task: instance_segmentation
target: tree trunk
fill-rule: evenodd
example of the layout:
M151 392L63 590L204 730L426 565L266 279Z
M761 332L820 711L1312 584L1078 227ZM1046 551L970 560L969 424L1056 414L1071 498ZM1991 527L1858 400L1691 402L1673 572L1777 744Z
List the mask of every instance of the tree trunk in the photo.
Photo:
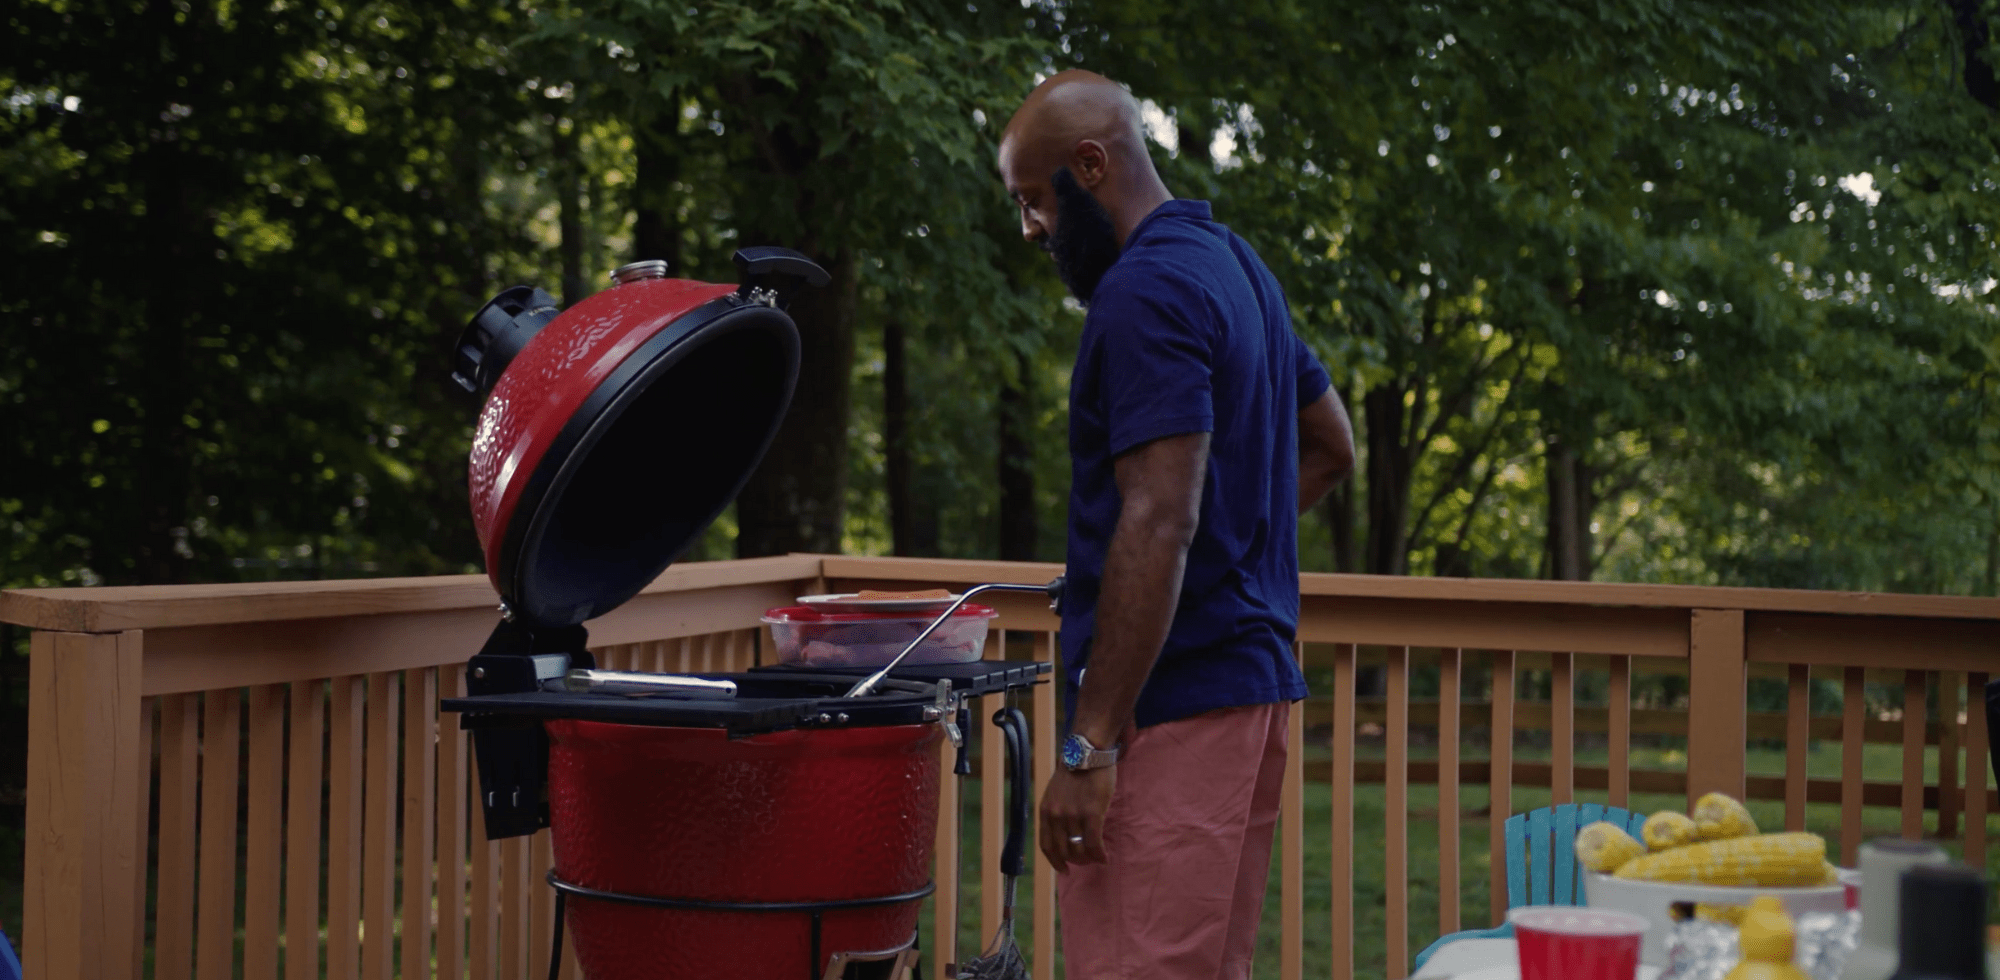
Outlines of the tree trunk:
M1018 360L1014 382L1003 381L998 401L999 489L999 548L1001 560L1009 561L1037 561L1038 524L1033 466L1032 419L1031 365L1024 356Z
M1345 573L1361 571L1356 522L1356 480L1349 479L1341 482L1327 495L1324 505L1327 520L1332 533L1333 558L1335 571ZM1341 393L1344 404L1355 405L1360 401L1345 393Z
M1332 534L1332 546L1334 566L1337 572L1355 572L1359 570L1359 561L1355 508L1355 481L1348 479L1328 493L1323 506Z
M146 210L139 232L146 246L144 316L139 345L142 361L136 374L141 392L140 447L133 483L137 529L114 540L136 544L130 579L145 584L179 583L189 578L187 515L194 484L187 419L192 399L188 382L188 336L197 302L194 291L217 278L199 265L214 249L203 210L194 199L196 191L175 124L153 129L151 142L145 147ZM154 3L149 12L164 57L155 89L159 101L198 106L203 101L190 91L190 66L176 63L169 51L200 50L191 44L200 12L187 17L188 28L176 23L174 6Z
M1406 414L1404 386L1392 383L1369 390L1364 396L1368 520L1364 559L1367 573L1407 575L1409 530L1407 526L1412 455L1405 441Z
M1985 52L1989 37L1988 19L1982 15L1980 0L1950 0L1959 31L1964 60L1964 83L1968 93L1972 98L1991 109L2000 109L2000 79L1996 79L1995 66L1986 61Z
M566 307L575 304L587 295L586 273L583 267L584 235L581 208L577 137L574 128L566 133L558 122L553 128L552 139L555 160L553 170L554 188L559 204L559 253L561 269L561 302Z
M686 275L680 229L675 219L675 183L680 175L681 163L679 156L664 145L671 133L664 136L641 131L637 136L637 154L632 193L632 201L635 214L632 260L660 259L667 261L670 276Z
M1990 596L2000 596L2000 524L1996 524L1989 532L1983 594Z
M891 315L882 325L882 475L888 487L888 534L892 551L901 558L913 558L922 554L916 545L916 521L910 461L910 366L904 347L904 330L901 319Z
M1595 507L1589 469L1573 446L1550 437L1545 455L1545 481L1548 497L1545 567L1549 578L1570 581L1588 580L1591 574L1593 542L1590 524Z
M858 277L855 259L848 255L811 255L829 273L830 281L824 288L799 290L789 310L800 331L802 350L801 372L790 411L766 457L737 499L738 536L735 550L740 558L800 552L839 553L842 543L852 371L855 347L853 325Z

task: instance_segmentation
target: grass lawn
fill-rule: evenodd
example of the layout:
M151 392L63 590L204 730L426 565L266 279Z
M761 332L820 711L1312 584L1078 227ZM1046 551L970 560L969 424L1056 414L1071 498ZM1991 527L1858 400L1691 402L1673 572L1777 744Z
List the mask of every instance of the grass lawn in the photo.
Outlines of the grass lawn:
M1356 787L1354 908L1356 944L1353 957L1358 978L1383 978L1387 916L1383 883L1385 822L1383 788L1377 784ZM1309 977L1330 975L1333 952L1329 944L1331 788L1324 784L1307 783L1305 800L1304 973ZM1412 956L1438 936L1439 908L1437 791L1434 785L1411 785L1409 795L1407 946ZM1456 885L1464 928L1489 926L1488 788L1480 784L1460 787L1461 877ZM1278 977L1280 864L1287 856L1278 853L1270 876L1255 974L1260 979ZM989 937L977 935L979 908L978 854L969 848L962 853L963 909L959 939L961 951L982 949ZM1900 779L1901 747L1871 744L1864 753L1864 773L1869 780ZM1827 838L1831 855L1838 860L1840 813L1837 804L1809 804L1806 828ZM1864 838L1900 835L1900 810L1877 807L1863 810ZM1841 747L1836 743L1821 743L1808 756L1808 772L1815 777L1839 777ZM1677 750L1632 750L1632 764L1639 768L1682 769L1686 760ZM1747 762L1750 773L1783 774L1783 750L1751 748ZM1681 795L1632 794L1630 808L1647 813L1662 809L1686 810ZM1783 830L1784 809L1781 801L1752 801L1748 805L1763 830ZM1511 795L1513 813L1550 804L1550 791L1544 788L1516 787ZM963 799L966 840L973 840L979 823L977 780L968 780ZM1032 940L1032 887L1024 880L1020 891L1023 948ZM1605 752L1578 750L1576 764L1604 765ZM2000 846L1988 848L1988 880L2000 873ZM1603 791L1577 793L1578 802L1606 802ZM1927 777L1936 778L1936 749L1932 747L1926 757ZM2000 845L2000 819L1989 819L1989 839ZM1520 747L1517 759L1546 758L1546 754ZM1957 842L1944 842L1945 849L1956 857L1962 852ZM1926 831L1935 831L1935 813L1926 813ZM930 917L926 911L922 936L930 937ZM1413 748L1412 755L1420 757L1428 750ZM1308 748L1308 758L1325 753ZM1989 921L2000 922L1990 908Z
M1385 923L1383 876L1384 796L1382 787L1365 785L1356 789L1354 895L1357 975L1370 978L1383 977ZM1309 783L1306 788L1304 959L1306 976L1328 976L1333 953L1327 940L1330 909L1330 786ZM1408 879L1409 883L1408 947L1414 954L1438 935L1438 898L1436 787L1416 784L1409 789ZM1456 887L1464 925L1475 928L1489 923L1488 880L1487 787L1470 784L1461 788L1461 875ZM20 930L23 840L19 824L0 824L0 926L17 938ZM959 939L962 955L974 955L990 937L979 934L979 862L976 850L961 850L963 893ZM1277 977L1279 929L1279 855L1275 856L1264 915L1256 976ZM1870 780L1895 780L1900 776L1901 748L1870 745L1864 754L1864 770ZM1840 816L1836 805L1809 805L1807 828L1826 836L1837 857ZM1864 810L1864 836L1888 836L1900 833L1900 811L1884 807ZM1810 752L1808 769L1816 777L1838 777L1841 746L1824 742ZM1634 749L1635 768L1682 769L1685 759L1673 749ZM977 780L967 780L962 797L965 840L977 840L979 821ZM1752 747L1747 761L1752 773L1783 774L1783 751ZM1681 796L1635 794L1630 805L1641 812L1685 807ZM1032 885L1022 882L1018 920L1024 948L1032 942ZM1764 829L1782 828L1783 805L1775 801L1754 801L1749 805ZM1517 812L1548 804L1549 790L1516 787L1510 809ZM1579 750L1577 764L1604 764L1604 751ZM1989 848L1988 880L2000 869L2000 847ZM1927 751L1925 772L1934 779L1937 752ZM1579 801L1604 802L1604 793L1583 792ZM1516 758L1531 759L1546 755L1522 746ZM925 909L922 934L928 941L932 911ZM1308 757L1324 756L1325 748L1308 747ZM2000 827L1989 821L1995 841L2000 844ZM1935 814L1926 814L1927 828L1935 829ZM1948 841L1944 846L1956 856L1959 845ZM1435 751L1414 746L1412 756Z

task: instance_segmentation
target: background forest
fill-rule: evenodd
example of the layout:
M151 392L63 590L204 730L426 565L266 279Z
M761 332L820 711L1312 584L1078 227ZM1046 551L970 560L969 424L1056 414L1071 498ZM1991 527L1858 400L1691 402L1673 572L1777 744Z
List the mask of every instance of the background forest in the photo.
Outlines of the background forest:
M737 244L787 244L820 260L834 284L794 308L807 342L804 381L780 444L698 557L820 551L1060 560L1063 539L1067 370L1082 315L1020 230L991 166L998 130L1038 76L1073 65L1108 73L1143 98L1157 160L1176 194L1204 198L1269 261L1357 419L1361 472L1301 528L1306 569L1994 594L2000 559L1995 230L2000 223L2000 49L1992 0L1329 2L1322 0L562 0L446 2L3 0L0 30L0 586L424 574L477 570L462 468L476 404L447 381L449 345L467 316L499 288L528 281L574 302L632 258L666 258L675 275L728 282ZM18 725L24 660L0 645L0 716Z

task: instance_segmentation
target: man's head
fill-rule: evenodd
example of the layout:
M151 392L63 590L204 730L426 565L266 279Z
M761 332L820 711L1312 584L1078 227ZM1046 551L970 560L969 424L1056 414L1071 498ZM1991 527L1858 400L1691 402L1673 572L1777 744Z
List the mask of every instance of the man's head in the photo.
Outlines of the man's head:
M1000 141L998 165L1006 189L1020 210L1024 237L1050 252L1065 283L1080 300L1087 302L1134 226L1169 197L1148 155L1137 102L1120 86L1092 72L1073 70L1059 73L1037 87L1011 119Z

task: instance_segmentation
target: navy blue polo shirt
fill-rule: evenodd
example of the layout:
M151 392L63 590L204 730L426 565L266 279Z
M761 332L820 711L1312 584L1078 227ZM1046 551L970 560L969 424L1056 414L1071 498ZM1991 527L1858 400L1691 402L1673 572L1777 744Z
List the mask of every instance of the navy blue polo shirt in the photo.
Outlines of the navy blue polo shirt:
M1062 644L1072 712L1078 679L1088 667L1102 572L1122 503L1113 474L1115 458L1151 440L1192 433L1211 432L1210 457L1179 603L1168 639L1136 705L1135 724L1145 727L1221 708L1296 700L1308 693L1292 651L1299 609L1297 546L1298 413L1330 387L1327 372L1293 332L1281 286L1246 242L1212 217L1208 202L1176 199L1162 205L1137 226L1090 301L1070 392L1071 491Z

